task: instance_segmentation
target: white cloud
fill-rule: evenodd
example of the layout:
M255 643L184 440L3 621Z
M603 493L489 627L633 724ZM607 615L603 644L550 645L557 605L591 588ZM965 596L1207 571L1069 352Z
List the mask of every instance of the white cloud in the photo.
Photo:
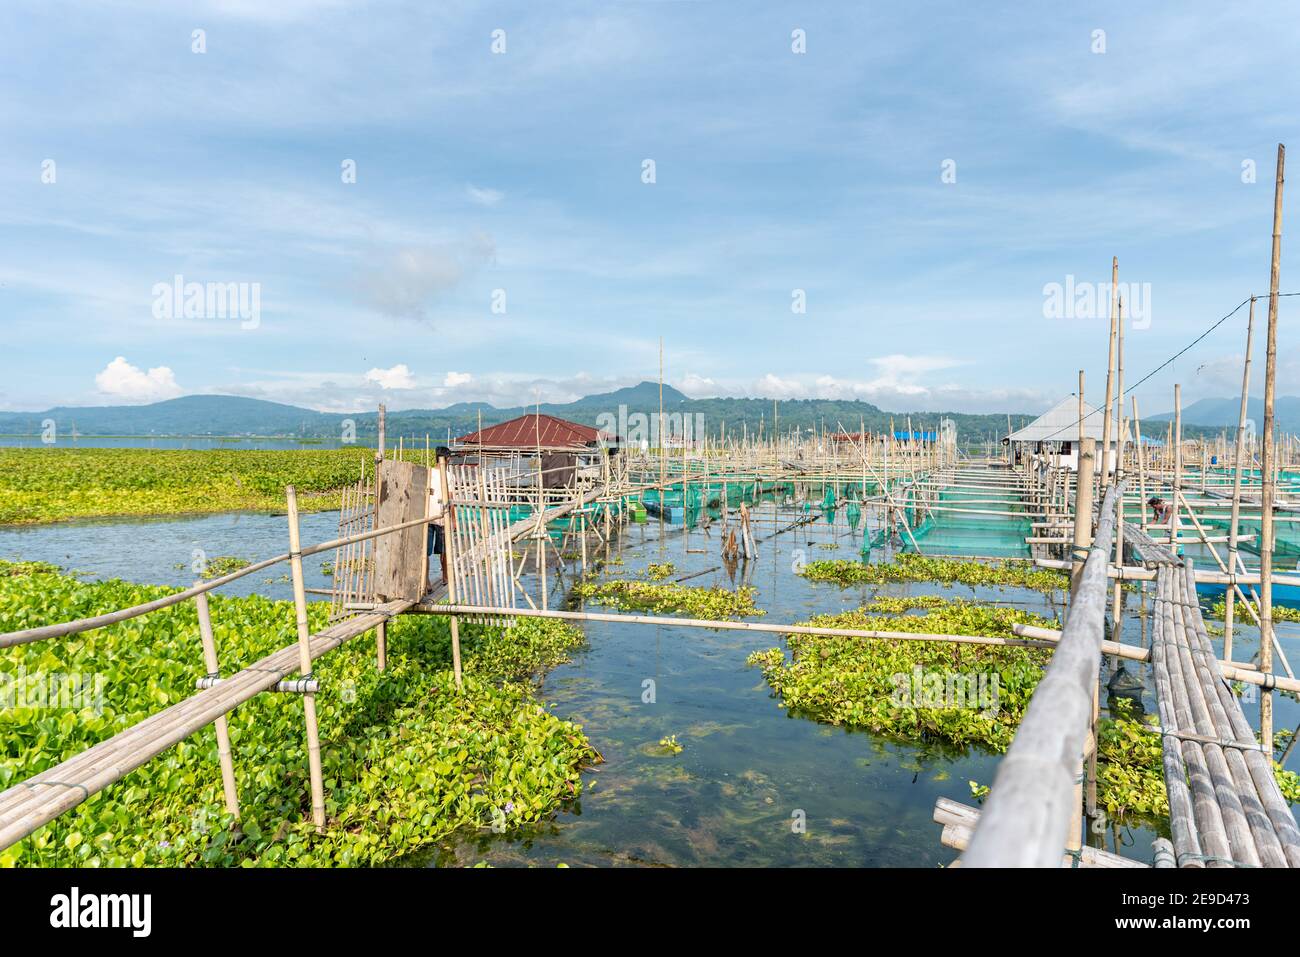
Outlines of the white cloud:
M444 378L443 385L444 388L455 388L469 384L473 379L472 374L449 371Z
M365 380L377 384L384 390L397 389L410 389L415 387L416 382L407 365L400 362L389 369L373 368L366 373Z
M693 373L687 373L678 384L679 390L692 398L699 398L712 397L718 395L718 385L713 379Z
M477 187L472 184L467 184L467 193L472 201L482 206L493 207L500 203L504 198L505 194L499 190Z
M393 250L372 260L358 281L358 293L362 302L383 314L399 318L425 319L430 302L438 296L453 289L472 271L495 257L495 245L491 235L474 234L458 242L424 246L410 246Z
M804 385L795 379L783 379L769 372L755 383L754 392L757 396L784 399L808 396L808 392Z
M144 371L132 365L123 356L117 356L95 378L96 388L105 395L137 402L149 402L172 398L180 395L182 391L169 367L161 366Z

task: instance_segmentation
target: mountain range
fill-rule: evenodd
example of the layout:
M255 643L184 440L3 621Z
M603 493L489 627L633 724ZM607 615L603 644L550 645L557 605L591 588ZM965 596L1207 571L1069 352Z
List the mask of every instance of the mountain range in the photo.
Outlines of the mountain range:
M1220 430L1226 428L1234 431L1239 423L1240 396L1231 398L1199 400L1182 409L1182 420L1185 426L1189 424ZM1290 396L1280 396L1275 399L1275 417L1279 428L1285 433L1300 432L1300 397ZM1247 407L1247 418L1254 421L1257 432L1262 429L1264 418L1264 404L1262 398L1250 398ZM1168 422L1173 418L1173 412L1151 416L1152 421Z
M254 398L225 395L193 395L144 405L58 407L39 412L0 412L0 434L30 436L40 434L45 421L53 419L60 434L76 432L85 436L207 436L339 438L346 419L353 422L359 440L373 439L377 432L377 412L330 413ZM774 409L782 432L792 427L850 431L900 429L935 429L942 418L953 418L959 433L969 438L1003 436L1009 424L1017 429L1034 418L1026 415L947 413L890 413L864 401L813 399L710 398L692 399L673 387L663 385L664 413L703 415L707 433L714 436L725 424L728 434L770 428ZM496 424L538 408L542 412L596 427L602 414L618 417L620 409L651 415L659 410L659 384L646 381L635 386L583 397L571 402L500 408L484 402L461 402L443 408L389 411L386 418L387 433L422 440L427 433L436 441L475 430L480 425ZM1189 436L1236 428L1240 399L1201 399L1183 409L1184 430ZM1285 432L1300 432L1300 397L1279 397L1276 402L1278 425ZM1263 420L1262 400L1251 399L1248 414L1260 427ZM1168 421L1171 412L1145 417L1148 421Z
M377 412L329 413L253 398L224 395L193 395L143 405L58 407L39 412L0 412L0 434L30 436L40 434L44 421L53 420L60 434L77 433L84 436L208 436L338 438L346 420L352 420L359 440L373 439L377 432ZM729 435L771 427L774 408L782 431L794 427L852 431L898 429L936 429L941 418L952 417L962 435L1002 435L1007 427L1008 416L955 413L888 413L868 402L810 399L776 401L758 398L690 398L671 386L663 385L664 413L702 415L707 433L715 436L724 425ZM386 414L386 434L422 440L427 433L436 441L475 430L480 425L495 424L535 410L596 427L602 415L618 417L620 410L651 415L659 410L659 384L646 381L635 386L586 396L571 402L499 408L484 402L461 402L443 408L390 411ZM1022 414L1011 416L1012 427L1019 427L1034 418Z

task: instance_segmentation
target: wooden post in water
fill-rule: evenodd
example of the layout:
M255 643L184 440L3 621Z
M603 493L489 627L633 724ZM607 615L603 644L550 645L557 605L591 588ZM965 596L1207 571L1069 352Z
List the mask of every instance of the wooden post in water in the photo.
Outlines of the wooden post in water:
M1280 262L1281 221L1283 197L1285 146L1279 143L1277 153L1270 281L1270 295L1266 339L1264 414L1261 463L1262 469L1260 552L1260 671L1271 673L1273 652L1272 589L1272 571L1274 524L1273 510L1276 481L1276 452L1274 439L1276 371L1276 341ZM1266 756L1271 760L1273 752L1273 703L1271 690L1265 690L1260 699L1260 723L1261 743Z
M228 811L238 821L240 814L226 714L221 714L214 723L218 745L218 753L225 803ZM201 638L205 667L210 678L219 678L219 667L212 626L207 592L200 592L195 598L195 602Z
M310 632L304 582L296 496L295 488L291 485L286 488L290 547L290 560L298 640L300 674L304 681L312 678L312 660L310 652ZM323 833L325 821L323 782L317 714L314 693L304 691L303 697L308 746L308 752L313 821L318 833Z

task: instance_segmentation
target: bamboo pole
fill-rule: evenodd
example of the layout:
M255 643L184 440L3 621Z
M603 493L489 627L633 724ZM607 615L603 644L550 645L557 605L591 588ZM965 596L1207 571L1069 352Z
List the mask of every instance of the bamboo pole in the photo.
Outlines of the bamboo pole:
M449 602L454 603L458 600L458 577L456 569L454 540L456 529L455 505L450 497L447 475L447 461L444 457L437 462L437 479L440 484L444 513L444 546L447 562L447 597ZM457 690L461 690L462 680L462 671L458 620L453 617L449 623L453 660L454 679Z
M1118 262L1117 257L1112 257L1112 276L1110 292L1110 322L1108 342L1108 362L1105 389L1105 410L1103 420L1103 432L1099 482L1099 491L1102 497L1109 484L1111 445L1113 430L1114 375L1116 362L1118 327L1118 293L1117 284Z
M1078 474L1076 485L1071 584L1071 598L1076 595L1092 539L1093 474L1095 455L1095 439L1081 437L1078 457Z
M1264 415L1261 464L1263 486L1261 492L1261 540L1259 544L1261 565L1260 614L1260 671L1272 670L1273 619L1272 614L1272 565L1274 546L1273 508L1275 493L1277 464L1274 438L1278 301L1284 176L1285 146L1279 143L1277 153L1270 281L1270 294L1266 336ZM1271 756L1273 744L1273 702L1270 690L1260 696L1260 732L1262 742Z
M312 678L312 659L310 651L310 632L304 582L296 493L291 484L286 488L290 549L290 559L298 640L300 673L303 680ZM318 724L314 693L303 693L303 700L307 737L313 821L318 833L323 833L325 822L324 796Z
M228 812L238 821L240 812L227 720L224 714L214 722L218 748L218 754L225 804ZM219 677L219 663L216 651L208 598L205 591L195 596L195 601L205 666L209 677Z

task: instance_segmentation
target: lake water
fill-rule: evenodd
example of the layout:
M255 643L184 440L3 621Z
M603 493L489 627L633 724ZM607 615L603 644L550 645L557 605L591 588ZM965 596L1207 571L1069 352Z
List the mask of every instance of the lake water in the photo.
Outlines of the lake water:
M746 656L782 643L778 635L674 627L585 622L586 643L545 679L542 695L556 714L579 722L606 761L583 777L589 787L578 804L537 828L501 834L465 835L414 855L402 864L432 866L488 861L494 865L765 866L937 866L951 862L957 853L942 846L931 813L939 796L973 805L968 781L991 784L998 758L946 746L905 744L787 716ZM673 562L676 577L704 571L686 584L753 584L766 623L797 622L816 614L856 608L878 594L932 594L1016 605L1051 617L1060 611L1049 598L1032 591L920 585L838 587L808 582L794 572L795 559L855 558L864 530L847 526L843 513L764 539L806 513L798 506L778 505L769 498L755 509L759 557L733 579L720 565L720 524L688 530L655 520L629 526L608 549L609 569L636 578L650 562ZM152 521L78 522L0 531L0 557L46 560L93 575L181 586L194 580L187 566L194 548L256 560L288 549L284 516L242 514ZM1152 828L1102 824L1090 842L1138 859L1151 860ZM283 567L241 581L229 591L291 597ZM1127 606L1123 638L1128 643L1146 643L1144 600L1134 593ZM337 535L337 514L321 513L303 517L303 541L311 544ZM550 607L559 607L580 570L574 560L566 571L549 570ZM1300 709L1292 697L1276 696L1277 727L1295 727ZM1300 661L1300 627L1282 624L1279 635L1291 661ZM685 750L673 757L659 756L654 747L664 735L676 735ZM1253 653L1254 629L1238 627L1236 657ZM1146 681L1144 708L1155 710L1149 667L1127 664ZM309 585L328 585L316 561L308 561ZM647 681L653 681L654 703L643 702ZM805 834L791 828L796 817L806 822ZM1258 708L1248 704L1245 711L1254 723Z

